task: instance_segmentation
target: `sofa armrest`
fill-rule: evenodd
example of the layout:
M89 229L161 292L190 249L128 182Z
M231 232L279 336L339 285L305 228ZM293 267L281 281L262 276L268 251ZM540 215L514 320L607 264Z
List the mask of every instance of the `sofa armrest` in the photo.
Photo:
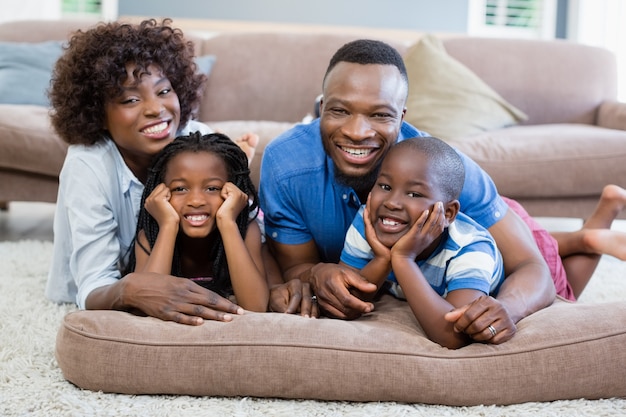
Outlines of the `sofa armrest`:
M602 127L621 130L626 130L626 103L615 101L605 101L599 106L598 114L597 125Z

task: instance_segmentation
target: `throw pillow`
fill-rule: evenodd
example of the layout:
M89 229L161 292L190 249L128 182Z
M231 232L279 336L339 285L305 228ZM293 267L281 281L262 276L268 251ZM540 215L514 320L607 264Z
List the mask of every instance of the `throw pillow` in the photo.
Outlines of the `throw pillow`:
M20 104L48 106L49 102L47 95L53 67L63 51L61 41L49 41L40 43L0 42L0 104ZM194 58L199 70L208 76L216 59L215 55L206 55Z
M208 76L209 75L214 64L216 59L216 55L206 55L202 56L195 57L195 62L198 68L198 70Z
M47 90L49 86L51 71L56 61L62 52L62 43L57 41L50 41L39 43L0 42L0 104L27 104L48 106Z
M408 50L404 58L409 81L409 92L405 120L420 129L443 140L455 139L472 134L517 124L527 118L525 114L507 102L497 93L486 84L473 72L447 53L440 39L432 35L427 35Z

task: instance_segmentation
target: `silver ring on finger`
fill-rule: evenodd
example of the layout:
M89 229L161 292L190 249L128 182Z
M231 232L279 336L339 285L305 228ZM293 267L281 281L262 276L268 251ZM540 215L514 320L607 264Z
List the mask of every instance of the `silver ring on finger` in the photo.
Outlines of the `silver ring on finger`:
M496 336L497 332L497 331L493 325L489 325L488 328L489 332L490 330L491 336L492 337Z
M317 301L317 297L316 295L312 295L311 297L311 301L314 303L318 302Z

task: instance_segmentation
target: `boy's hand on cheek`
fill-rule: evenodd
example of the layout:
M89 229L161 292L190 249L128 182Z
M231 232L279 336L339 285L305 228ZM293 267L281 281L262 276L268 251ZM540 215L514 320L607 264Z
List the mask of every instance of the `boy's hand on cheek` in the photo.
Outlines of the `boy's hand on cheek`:
M365 228L365 235L366 239L372 250L375 256L382 259L390 260L391 256L391 250L385 246L379 241L372 223L370 216L370 196L368 196L367 202L366 206L364 210L363 217Z
M406 235L399 239L392 248L392 255L414 259L426 249L430 246L431 243L441 235L447 225L442 202L438 202L433 207L432 212L428 210L424 211Z

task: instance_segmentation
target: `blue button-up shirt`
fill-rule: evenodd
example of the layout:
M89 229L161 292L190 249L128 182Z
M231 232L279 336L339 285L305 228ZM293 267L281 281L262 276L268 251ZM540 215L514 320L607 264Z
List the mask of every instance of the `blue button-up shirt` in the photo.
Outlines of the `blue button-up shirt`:
M299 124L272 141L265 149L261 166L260 195L261 206L265 216L266 235L280 244L303 244L312 240L316 243L322 262L338 262L343 246L346 233L360 206L361 202L353 189L335 181L333 160L324 151L318 118L309 124ZM461 198L461 209L485 228L491 227L507 211L507 206L497 193L496 188L489 176L473 161L459 152L464 162L466 173L465 184ZM422 137L428 135L403 121L398 137L399 141L413 137Z

